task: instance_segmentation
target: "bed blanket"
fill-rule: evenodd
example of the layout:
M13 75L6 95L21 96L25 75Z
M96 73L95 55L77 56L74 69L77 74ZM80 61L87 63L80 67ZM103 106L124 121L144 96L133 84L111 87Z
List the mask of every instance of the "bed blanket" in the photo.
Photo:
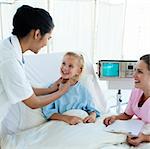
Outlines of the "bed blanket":
M2 139L2 149L134 149L149 149L150 147L150 143L143 143L141 144L137 147L133 147L126 144L126 135L122 134L111 133L104 131L105 126L102 123L105 116L101 116L103 117L96 119L98 120L94 123L89 123L87 124L81 123L77 125L70 125L64 122L58 121L50 121L37 127L21 132L15 135L9 135L6 137ZM146 125L143 131L148 134L150 133L150 125Z

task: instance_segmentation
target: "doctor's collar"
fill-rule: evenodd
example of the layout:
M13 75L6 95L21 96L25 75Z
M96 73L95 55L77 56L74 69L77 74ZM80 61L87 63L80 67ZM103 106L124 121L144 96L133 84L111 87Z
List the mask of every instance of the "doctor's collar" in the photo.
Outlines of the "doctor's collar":
M21 47L20 43L17 37L17 36L14 35L9 38L10 43L14 48L16 54L19 60L24 64L24 60Z

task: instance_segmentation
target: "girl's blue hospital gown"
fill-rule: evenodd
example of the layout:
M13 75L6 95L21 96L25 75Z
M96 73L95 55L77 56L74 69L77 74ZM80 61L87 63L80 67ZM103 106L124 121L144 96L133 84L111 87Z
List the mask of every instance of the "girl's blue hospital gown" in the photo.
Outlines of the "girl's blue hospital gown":
M92 97L88 90L79 82L72 86L70 87L69 91L62 96L58 99L52 103L42 108L42 111L47 120L48 119L55 113L59 113L61 114L66 111L73 109L80 109L86 111L88 113L92 112L96 112L96 117L98 117L100 116L100 112L97 110L96 109L94 103L92 101Z

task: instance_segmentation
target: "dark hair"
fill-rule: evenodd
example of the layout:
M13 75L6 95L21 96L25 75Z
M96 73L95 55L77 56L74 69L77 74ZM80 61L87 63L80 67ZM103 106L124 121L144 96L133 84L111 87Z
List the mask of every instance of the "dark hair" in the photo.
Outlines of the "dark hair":
M14 16L13 21L13 28L14 26L12 33L14 35L21 38L26 36L32 29L39 29L42 36L46 33L51 32L54 27L53 19L52 18L49 13L45 10L40 8L34 8L30 6L26 5L24 5L17 9L17 11Z
M147 55L143 55L141 58L140 56L140 60L143 60L147 65L149 72L150 70L150 54L145 54Z

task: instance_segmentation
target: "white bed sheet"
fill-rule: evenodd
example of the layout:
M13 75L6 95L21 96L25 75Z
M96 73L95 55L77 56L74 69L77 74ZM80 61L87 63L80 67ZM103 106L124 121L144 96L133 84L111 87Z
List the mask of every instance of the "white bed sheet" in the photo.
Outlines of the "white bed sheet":
M150 143L143 143L138 147L132 147L126 144L126 135L122 134L111 133L104 131L104 127L105 127L102 122L104 117L102 117L97 119L96 123L92 123L86 124L81 123L77 125L70 125L66 123L58 121L53 121L47 122L37 127L21 132L16 135L10 135L3 139L2 142L2 149L50 149L48 148L55 149L129 149L133 148L138 149L146 149L150 148ZM74 111L69 111L64 114L73 115L74 115L82 117L82 118L86 116L86 112L85 112L81 110L72 110ZM144 130L148 133L150 132L150 126L146 125Z
M104 129L104 125L100 124L100 119L98 119L96 123L85 124L81 123L78 125L70 125L66 123L58 121L54 121L46 122L46 123L42 125L17 134L18 135L12 135L8 136L3 140L2 141L2 149L41 149L45 148L60 149L84 149L82 148L90 149L94 149L98 148L101 144L105 144L110 142L110 140L113 144L114 140L112 140L112 134L108 136L109 133L102 131L103 127ZM86 114L83 110L82 112L78 112L78 116L82 117L85 115L86 117ZM75 110L68 113L73 115L76 113ZM116 133L115 135L114 133L113 138L116 138ZM104 138L105 135L106 137L106 133L107 135L107 139ZM120 140L116 139L115 142L118 141L120 142ZM123 137L122 142L124 138L122 134L121 136Z

